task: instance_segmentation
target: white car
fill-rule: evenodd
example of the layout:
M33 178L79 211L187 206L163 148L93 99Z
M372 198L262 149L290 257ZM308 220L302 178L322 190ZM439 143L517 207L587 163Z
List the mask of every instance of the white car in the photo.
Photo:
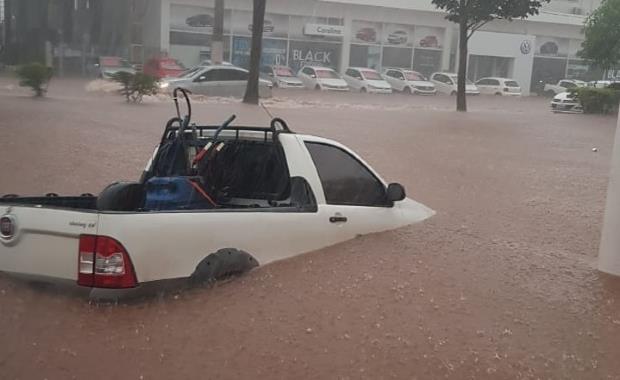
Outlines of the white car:
M303 82L305 87L309 89L336 91L349 91L349 87L347 83L337 72L330 68L325 67L305 66L298 73L298 78Z
M398 91L407 94L434 95L438 92L435 85L427 80L423 75L415 71L394 68L384 70L383 76L395 91Z
M351 89L361 92L376 93L392 93L392 88L389 83L385 81L377 71L369 68L350 67L346 69L343 78L347 83Z
M264 66L260 68L261 75L264 79L272 82L275 87L286 88L303 88L304 86L303 82L298 78L297 78L293 72L289 67L283 66L276 66Z
M551 102L551 110L555 113L559 112L570 113L583 113L583 107L581 103L576 94L569 92L564 92L555 96Z
M179 87L189 91L193 94L228 97L243 97L245 93L249 74L247 70L230 65L212 65L210 66L201 66L195 67L183 73L180 77L172 78L166 78L160 81L160 89L165 92L170 92L175 88ZM263 79L259 79L259 95L262 97L272 97L272 82Z
M453 95L457 95L457 89L458 75L454 73L449 73L440 72L432 74L431 80L435 85L438 91L445 94ZM480 92L476 85L468 79L466 79L466 95L479 95Z
M503 96L521 96L522 94L521 87L515 80L506 78L492 77L479 79L475 84L481 94Z
M586 82L578 80L570 79L564 79L555 84L545 84L544 89L544 93L548 96L553 96L567 91L568 89L580 87L586 87Z
M406 197L404 187L396 183L388 184L358 155L343 145L329 139L293 133L281 119L274 119L269 127L228 126L232 118L220 126L194 126L187 116L187 129L179 128L176 117L170 121L161 140L140 181L133 183L114 183L98 195L25 197L9 196L0 198L0 270L26 280L71 286L93 299L104 300L126 298L156 291L169 284L191 282L202 283L249 270L254 267L339 243L360 235L393 229L425 220L435 213L431 209Z

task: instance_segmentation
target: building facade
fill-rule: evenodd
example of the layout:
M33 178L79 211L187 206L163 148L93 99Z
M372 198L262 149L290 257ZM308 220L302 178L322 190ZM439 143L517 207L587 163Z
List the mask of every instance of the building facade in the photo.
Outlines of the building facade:
M305 64L329 66L341 71L347 66L364 66L380 70L387 67L411 68L427 75L440 70L455 71L458 42L458 34L454 24L444 19L445 14L435 8L430 1L392 0L375 1L365 0L269 0L265 20L262 64L284 64L296 70ZM500 20L489 23L473 36L470 42L468 78L474 80L486 76L503 76L516 78L525 90L536 90L539 83L556 81L563 78L600 79L603 74L592 69L576 56L583 40L582 30L586 15L600 4L600 0L556 0L541 10L540 15L524 20L504 21ZM210 57L210 44L213 20L213 0L151 0L143 22L143 46L139 47L144 58L165 52L190 67ZM224 40L225 58L238 66L248 66L252 15L251 2L243 0L225 0Z

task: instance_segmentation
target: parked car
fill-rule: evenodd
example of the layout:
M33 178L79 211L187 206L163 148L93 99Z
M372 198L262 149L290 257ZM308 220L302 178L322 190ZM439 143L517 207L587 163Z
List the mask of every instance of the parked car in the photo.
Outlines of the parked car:
M419 43L421 47L432 48L438 48L439 46L438 40L436 36L430 35L421 39Z
M200 15L195 15L187 18L186 20L186 24L191 27L212 27L214 24L214 18L212 15L208 14L198 14Z
M438 91L445 94L453 95L457 95L457 89L458 75L454 73L437 72L431 75L431 82L434 83ZM466 79L466 95L479 95L480 91L478 89L475 84L468 79Z
M157 58L153 58L147 61L144 66L143 70L145 74L150 75L156 78L160 79L170 77L176 77L184 73L187 69L178 61L172 58L166 57L161 57Z
M261 75L264 79L270 81L275 87L286 88L303 88L304 86L303 82L297 77L290 68L285 66L274 65L272 66L264 66L260 68Z
M356 34L356 38L363 41L368 42L376 42L377 36L376 30L374 28L370 27L365 27L360 29L359 29Z
M406 31L400 30L396 30L388 35L387 39L388 43L393 44L406 44L408 40L408 34Z
M544 93L548 96L553 96L565 92L569 89L578 87L582 87L586 86L586 82L578 80L570 79L564 79L555 84L545 84L544 89Z
M337 91L349 91L349 87L346 81L342 79L340 75L337 72L330 68L317 66L304 66L298 73L298 78L303 82L305 87L309 89Z
M351 89L365 93L391 93L392 89L389 83L384 80L378 72L372 69L366 68L351 67L346 69L343 78L347 83Z
M214 64L211 59L205 59L207 60L203 60L200 64L200 66L210 66ZM233 64L227 61L222 61L220 65L224 65L233 66Z
M167 125L160 143L139 181L115 183L105 188L99 196L0 197L0 271L25 280L76 291L94 300L116 300L151 294L161 289L205 283L250 270L255 267L339 243L361 235L398 228L430 218L435 211L406 197L404 186L397 183L387 183L359 156L347 147L332 140L292 132L282 120L274 119L269 127L228 127L232 119L219 126L195 126L187 116L192 133L182 130L176 123ZM206 152L198 162L205 170L194 170L187 157L197 157L196 151ZM180 149L166 149L180 141L188 143L175 145Z
M576 113L583 113L583 108L577 94L569 92L564 92L554 96L551 102L551 110L555 113L559 112Z
M120 57L112 56L100 56L94 65L95 73L98 78L107 79L111 79L116 73L121 72L125 72L135 74L136 71L132 65L126 60Z
M493 95L502 96L522 96L521 86L514 80L506 78L492 77L479 79L475 84L481 94Z
M272 21L265 18L263 28L263 32L268 33L270 33L274 31L275 29L275 27ZM248 26L248 30L251 32L253 29L253 24L249 24Z
M407 94L434 95L438 92L435 85L427 80L423 75L418 72L414 71L397 68L384 69L384 77L394 90Z
M165 92L170 92L178 87L189 91L194 94L227 97L243 97L245 93L249 74L247 70L238 67L227 65L213 65L209 66L202 66L196 69L186 73L181 77L164 79L160 83L160 89ZM262 97L271 97L272 83L263 79L259 79L259 95Z

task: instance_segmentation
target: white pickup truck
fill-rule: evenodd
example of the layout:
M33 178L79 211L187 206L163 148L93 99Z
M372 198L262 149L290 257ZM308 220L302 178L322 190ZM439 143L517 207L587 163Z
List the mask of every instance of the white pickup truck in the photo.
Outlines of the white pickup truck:
M270 128L246 127L190 126L188 130L168 124L163 138L140 181L133 183L116 183L107 188L97 197L87 194L76 197L47 196L39 197L20 197L11 195L0 198L0 271L32 281L57 284L68 284L95 299L117 299L151 292L175 281L203 282L246 271L253 267L321 248L365 234L393 229L421 221L433 215L434 211L406 197L404 188L397 183L388 184L354 152L335 141L291 132L283 121L274 119ZM171 162L179 158L187 164L181 174L170 175ZM182 152L172 153L171 147L183 147ZM175 145L181 138L185 143Z
M570 89L580 87L585 87L587 83L579 80L569 79L564 79L555 84L545 84L544 89L544 93L548 96L552 97L558 94L566 92Z

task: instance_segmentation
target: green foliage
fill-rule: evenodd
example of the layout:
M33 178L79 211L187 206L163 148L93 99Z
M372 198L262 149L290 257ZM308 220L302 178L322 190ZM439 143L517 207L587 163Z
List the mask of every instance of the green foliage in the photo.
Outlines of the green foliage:
M123 87L118 91L126 98L127 102L140 103L145 95L156 95L158 88L157 80L153 77L142 73L135 74L127 72L121 71L114 74L112 79Z
M606 70L611 68L620 63L620 0L604 0L601 6L594 11L588 18L586 22L584 31L585 35L585 40L578 55L589 60L601 68Z
M551 0L432 0L432 3L438 8L448 12L446 19L456 23L466 22L467 28L470 32L468 38L476 30L488 22L495 19L502 19L511 20L515 18L525 18L529 16L538 14L538 10L542 4Z
M572 89L571 92L577 94L577 97L580 101L583 107L584 113L590 113L607 114L617 112L620 101L620 91L612 88L581 87L581 88Z
M23 65L17 68L16 73L20 81L19 84L24 87L29 87L34 91L36 96L39 97L43 96L47 91L48 85L53 73L52 68L36 62Z

